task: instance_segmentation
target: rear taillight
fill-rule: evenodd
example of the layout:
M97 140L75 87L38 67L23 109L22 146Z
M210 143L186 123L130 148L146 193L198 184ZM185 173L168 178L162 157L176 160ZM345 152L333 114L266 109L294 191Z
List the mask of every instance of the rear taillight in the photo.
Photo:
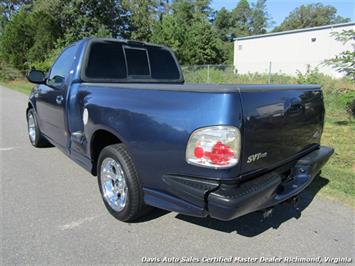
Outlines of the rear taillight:
M191 164L211 168L228 168L237 164L240 157L240 133L239 129L231 126L212 126L210 127L202 128L197 130L192 133L189 139L186 151L186 161Z

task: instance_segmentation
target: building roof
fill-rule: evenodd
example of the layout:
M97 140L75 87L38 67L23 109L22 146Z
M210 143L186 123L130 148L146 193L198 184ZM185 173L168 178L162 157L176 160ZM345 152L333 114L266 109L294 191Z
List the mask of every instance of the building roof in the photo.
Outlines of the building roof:
M343 23L328 25L315 27L298 29L271 33L256 35L241 37L234 38L234 41L243 40L260 38L269 37L273 36L290 34L304 32L310 31L321 30L331 28L335 28L347 26L355 26L355 22L349 22L347 23Z

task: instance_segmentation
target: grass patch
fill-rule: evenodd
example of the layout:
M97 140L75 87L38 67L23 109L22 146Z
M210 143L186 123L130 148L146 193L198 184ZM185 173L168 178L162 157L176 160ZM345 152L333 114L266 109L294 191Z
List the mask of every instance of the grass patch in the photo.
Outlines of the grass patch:
M345 105L349 99L355 99L355 89L354 84L343 79L337 80L327 77L319 83L327 83L323 87L326 112L325 124L322 139L322 144L333 147L336 150L334 154L326 165L322 170L321 176L329 181L321 190L319 194L329 198L337 199L351 206L355 207L355 193L354 189L355 173L355 137L355 121L346 111ZM256 74L244 75L237 78L232 75L224 73L225 77L216 72L210 76L211 82L216 83L231 83L267 83L267 75ZM33 85L24 80L17 80L15 81L0 81L0 85L28 94L31 90ZM296 78L279 75L277 78L278 83L297 83ZM196 83L205 83L206 74L203 69L194 76ZM309 188L317 190L317 185L320 189L321 185L316 179Z
M0 85L23 93L29 95L29 94L34 86L34 85L24 80L13 80L11 81L0 81Z
M342 91L344 92L335 91L331 92L327 90L324 94L324 98L326 111L326 116L323 135L322 136L322 144L333 147L335 151L333 155L323 169L321 176L329 180L329 184L321 190L320 194L325 195L331 198L337 198L355 207L355 192L354 188L355 176L355 138L353 137L355 132L355 121L346 111L346 103L348 99L355 99L355 90Z

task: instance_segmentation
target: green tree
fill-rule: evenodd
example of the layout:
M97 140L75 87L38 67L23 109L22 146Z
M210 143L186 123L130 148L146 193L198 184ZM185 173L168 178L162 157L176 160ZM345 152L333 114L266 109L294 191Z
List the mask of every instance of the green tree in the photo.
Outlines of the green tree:
M214 22L214 25L220 34L221 37L224 41L233 39L233 37L242 36L261 34L265 34L269 25L270 17L266 9L266 0L258 0L250 6L247 0L241 0L234 9L230 13L227 9L223 8L217 12Z
M13 18L6 24L3 32L1 35L1 39L0 48L1 58L6 62L12 65L21 70L25 69L25 64L28 50L33 46L34 40L33 35L32 28L29 22L28 15L25 11L20 11L11 17Z
M252 5L251 14L251 20L250 24L251 30L250 30L253 35L260 34L264 34L266 33L270 18L268 13L266 9L266 0L257 0L257 2L256 3Z
M56 40L60 35L60 29L52 17L46 13L40 12L31 12L21 9L20 11L12 15L11 19L6 24L0 40L0 55L2 60L20 70L24 70L30 67L31 63L44 60L49 52L54 48Z
M182 41L183 37L176 33L179 26L177 25L177 21L175 17L171 15L164 15L166 16L162 16L161 20L157 23L154 25L153 32L151 39L152 42L160 44L163 44L169 47L173 50L174 50L178 57L179 59L180 57L180 48Z
M221 63L225 60L223 52L222 42L218 36L217 32L213 29L206 19L196 19L191 26L186 36L186 40L183 44L182 48L183 54L182 59L182 63L185 64L199 65L206 64L217 64Z
M353 42L352 45L352 49L350 50L344 51L335 57L327 60L325 60L324 64L331 66L337 70L338 71L343 73L348 77L352 79L355 83L355 45ZM335 36L336 40L341 42L344 44L351 41L355 38L355 31L353 30L344 30L340 32L334 32L333 35Z
M240 36L245 36L250 35L251 31L251 21L252 23L251 17L252 11L249 4L248 0L240 0L235 8L232 10L231 15L231 24L232 30L233 35L237 37Z
M210 1L198 0L175 0L171 7L171 12L162 16L160 20L155 24L151 41L166 45L172 48L176 54L181 64L213 64L223 62L225 58L223 51L222 42L218 35L218 34L209 21L211 13L209 6Z
M32 0L4 0L0 1L0 10L2 17L3 17L8 20L10 19L11 15L12 15L21 9L22 6L26 4L27 5L31 4L32 2Z
M4 31L5 25L10 19L12 15L19 11L24 5L30 5L31 2L32 4L32 0L3 0L1 1L0 2L0 35L1 37L1 33Z
M125 36L127 29L127 19L126 12L123 7L121 1L113 0L103 0L99 1L93 0L88 0L84 1L80 0L54 0L50 1L44 0L37 0L34 5L34 10L38 10L52 15L63 31L63 36L61 39L62 45L90 36L107 37L114 37Z
M128 38L141 41L150 41L153 29L155 23L159 17L158 11L161 3L157 0L124 0L124 7L127 11L128 23L128 30L129 34Z
M158 0L159 4L158 5L158 12L157 12L159 20L161 20L163 15L169 13L171 9L171 4L172 0Z
M216 29L219 34L220 38L225 41L230 40L231 22L231 18L230 20L231 15L229 11L225 8L223 6L216 14L216 16L214 21L214 25Z
M52 16L46 13L42 12L32 12L28 18L28 23L33 30L33 44L26 54L27 68L31 68L33 64L44 61L53 49L55 48L57 40L61 37L62 33L61 29ZM42 25L39 28L38 25Z
M1 15L0 20L0 39L1 37L1 36L4 30L7 20L3 17Z
M337 15L337 10L334 6L326 5L326 6L321 3L314 3L316 4L302 5L297 8L288 15L281 24L273 29L274 32L296 29L306 28L339 23L348 22L351 20Z
M193 18L193 11L191 3L188 1L183 1L179 0L174 2L170 7L170 12L166 14L161 14L160 19L155 23L151 40L152 42L165 45L173 49L181 63L183 57L182 44L184 43L186 34L189 26Z

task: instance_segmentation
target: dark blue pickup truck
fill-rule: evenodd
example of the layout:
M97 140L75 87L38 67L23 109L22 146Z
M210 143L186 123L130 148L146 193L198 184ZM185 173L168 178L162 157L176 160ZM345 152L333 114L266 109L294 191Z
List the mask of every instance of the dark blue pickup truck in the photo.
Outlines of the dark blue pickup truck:
M333 152L332 148L320 146L324 117L323 93L318 85L249 85L185 84L181 69L173 53L166 47L139 42L108 39L89 38L77 42L67 47L56 60L48 74L32 69L27 76L29 81L38 84L30 94L27 111L29 141L36 147L55 145L73 160L98 177L99 188L106 207L118 220L131 221L142 215L149 205L189 215L229 220L257 210L264 210L295 197L309 185Z

